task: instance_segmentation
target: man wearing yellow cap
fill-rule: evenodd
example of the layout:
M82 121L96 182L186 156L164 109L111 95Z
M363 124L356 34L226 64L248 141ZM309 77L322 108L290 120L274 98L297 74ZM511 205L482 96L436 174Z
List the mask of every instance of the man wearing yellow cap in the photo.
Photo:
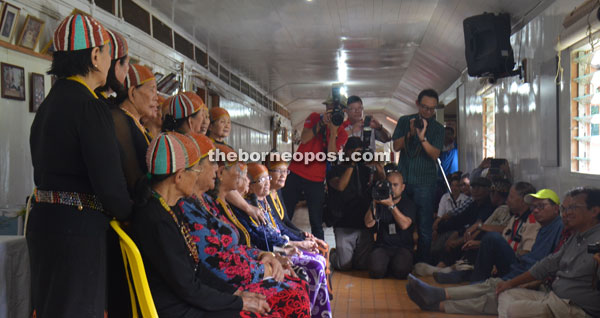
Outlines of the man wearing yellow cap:
M506 241L504 246L496 246L492 252L497 258L511 262L509 266L510 271L499 278L490 278L478 284L443 289L431 286L409 274L409 283L406 287L410 298L424 310L437 311L458 314L483 314L498 315L498 304L495 292L496 287L504 281L509 280L529 270L536 262L555 251L559 244L563 227L563 222L559 214L560 201L555 192L549 189L543 189L535 193L526 194L525 201L530 205L534 218L542 225L536 237L535 243L530 252L521 256L515 254L510 245ZM497 270L502 271L500 263Z

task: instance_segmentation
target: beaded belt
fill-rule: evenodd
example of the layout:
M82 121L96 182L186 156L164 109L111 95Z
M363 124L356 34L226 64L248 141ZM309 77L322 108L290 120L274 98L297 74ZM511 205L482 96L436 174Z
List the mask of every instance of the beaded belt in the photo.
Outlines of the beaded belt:
M104 211L102 205L99 201L95 195L89 194L85 194L74 192L52 191L43 190L39 190L36 188L34 192L35 200L37 202L68 205L77 207L79 211L82 211L84 207L87 208L100 211Z

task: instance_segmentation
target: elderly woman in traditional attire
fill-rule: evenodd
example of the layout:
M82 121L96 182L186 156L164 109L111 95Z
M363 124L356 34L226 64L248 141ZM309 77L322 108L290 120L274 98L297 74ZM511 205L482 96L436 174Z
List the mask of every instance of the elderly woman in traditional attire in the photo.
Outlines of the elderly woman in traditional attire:
M31 269L31 295L34 317L104 317L106 306L106 236L111 218L123 219L129 216L132 208L119 158L119 150L109 109L93 90L105 84L111 61L110 50L107 44L109 37L103 26L91 17L77 14L69 16L60 23L54 35L55 50L49 74L59 77L37 112L31 128L30 143L36 189L34 202L27 225L27 237Z

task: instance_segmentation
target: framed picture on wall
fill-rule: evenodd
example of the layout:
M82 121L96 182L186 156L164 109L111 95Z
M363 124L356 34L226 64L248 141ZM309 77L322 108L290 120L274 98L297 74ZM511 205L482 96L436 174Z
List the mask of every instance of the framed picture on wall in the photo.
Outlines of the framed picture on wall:
M8 3L5 3L2 8L0 19L0 40L10 42L11 36L14 30L19 16L20 10L21 9Z
M54 51L53 40L54 39L50 39L49 41L40 51L41 54L44 54L52 56Z
M25 100L25 89L24 68L15 65L4 63L0 63L1 73L1 97L6 98L20 100Z
M28 15L26 19L22 30L17 41L17 45L23 47L33 50L36 46L38 42L44 26L45 22L42 20L32 16Z
M30 82L30 107L29 111L35 113L43 101L45 97L45 93L44 76L43 74L35 73L31 73Z

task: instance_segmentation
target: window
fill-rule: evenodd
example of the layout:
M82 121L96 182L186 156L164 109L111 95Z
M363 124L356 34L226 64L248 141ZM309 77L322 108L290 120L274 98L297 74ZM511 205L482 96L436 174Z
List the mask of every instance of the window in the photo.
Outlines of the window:
M483 140L483 158L495 157L495 96L493 93L483 96L483 110L482 114L483 122L483 128L482 132Z
M571 171L590 174L600 174L600 114L599 110L600 106L600 53L597 48L594 52L588 43L572 49L571 58L571 126Z

